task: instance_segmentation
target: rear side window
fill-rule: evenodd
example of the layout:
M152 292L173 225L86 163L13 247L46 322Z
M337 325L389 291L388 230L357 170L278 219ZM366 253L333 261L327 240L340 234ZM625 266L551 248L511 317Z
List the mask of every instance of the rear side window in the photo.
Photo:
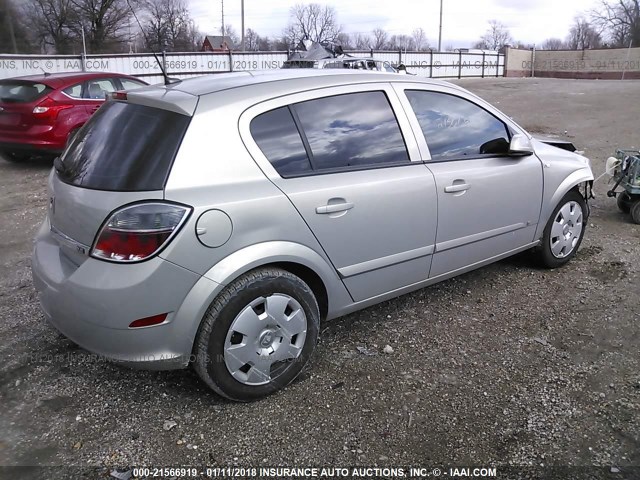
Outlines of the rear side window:
M419 122L431 154L432 160L457 159L473 156L503 154L508 152L510 138L506 125L494 116L479 106L465 99L444 93L408 90L406 94Z
M16 80L4 80L0 82L0 102L11 103L29 103L37 100L53 90L53 89L43 84L28 81Z
M82 98L82 84L75 84L77 85L70 86L64 89L63 92L67 95L73 98L78 98L76 99Z
M311 165L294 120L288 107L282 107L257 116L251 123L250 128L252 136L264 154L280 175L284 177L303 174L311 171Z
M141 105L118 102L107 102L92 116L90 120L74 138L62 157L62 168L57 172L62 180L73 185L94 189L114 191L146 191L163 189L174 159L188 125L190 117L173 112Z
M409 163L410 159L396 118L384 92L375 91L333 96L307 101L276 109L262 114L253 119L250 126L251 134L262 151L282 177L303 175L309 173L359 169L365 167Z
M327 97L298 103L291 106L297 115L309 145L312 165L316 170L328 170L402 163L406 163L410 161L403 137L395 115L384 92L372 91Z

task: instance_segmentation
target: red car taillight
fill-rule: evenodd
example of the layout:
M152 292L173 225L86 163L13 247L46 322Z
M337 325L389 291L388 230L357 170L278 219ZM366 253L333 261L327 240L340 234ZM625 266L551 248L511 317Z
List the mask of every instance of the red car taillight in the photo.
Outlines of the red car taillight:
M169 243L187 218L191 210L187 207L163 202L154 202L152 203L142 203L128 206L114 212L104 225L98 235L91 251L91 256L100 259L126 263L144 260L153 256Z
M47 97L35 107L32 112L35 117L41 119L52 120L56 119L60 111L67 109L73 108L74 105L68 104L60 104L53 100L49 97Z

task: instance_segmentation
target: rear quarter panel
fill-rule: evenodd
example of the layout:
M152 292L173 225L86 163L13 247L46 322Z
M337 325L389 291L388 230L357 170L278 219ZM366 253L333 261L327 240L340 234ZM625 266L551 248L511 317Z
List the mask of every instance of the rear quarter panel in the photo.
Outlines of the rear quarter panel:
M165 190L165 199L193 206L194 212L177 237L161 254L163 258L203 275L218 283L228 283L249 269L280 261L296 262L311 268L323 279L329 298L329 311L339 308L352 301L327 256L300 215L288 199L261 171L245 147L239 133L237 119L246 106L241 102L229 102L226 106L218 94L202 97L173 165ZM223 211L231 220L232 230L229 240L219 247L209 247L200 242L196 233L197 221L203 213L214 209Z

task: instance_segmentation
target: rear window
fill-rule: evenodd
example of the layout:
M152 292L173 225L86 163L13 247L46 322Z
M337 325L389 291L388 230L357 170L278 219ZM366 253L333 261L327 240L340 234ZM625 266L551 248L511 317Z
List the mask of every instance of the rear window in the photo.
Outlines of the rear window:
M4 80L0 82L0 102L11 103L30 103L44 96L48 93L53 90L52 88L40 83L18 80Z
M74 185L93 189L115 191L146 191L163 189L172 164L190 120L190 117L173 112L145 106L120 102L107 102L96 112L88 123L78 133L62 156L58 174L64 182Z

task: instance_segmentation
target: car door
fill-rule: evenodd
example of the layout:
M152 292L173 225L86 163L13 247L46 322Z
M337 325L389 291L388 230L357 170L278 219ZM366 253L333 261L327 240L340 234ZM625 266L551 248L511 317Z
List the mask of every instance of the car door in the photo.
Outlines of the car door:
M263 104L251 113L250 135L255 145L247 141L247 146L265 173L288 197L314 234L341 277L354 300L362 301L427 279L435 240L437 208L434 176L421 164L414 138L403 136L403 132L411 132L406 116L395 116L392 106L400 109L396 95L388 85L369 86L345 87L296 95Z
M411 120L419 136L424 135L423 152L429 151L425 165L434 175L437 187L438 207L438 227L435 251L430 274L431 278L450 273L515 251L533 242L540 215L543 189L542 164L535 155L515 157L507 155L512 129L487 105L481 105L478 100L457 90L444 88L437 90L406 86L402 88L405 106L416 115Z

